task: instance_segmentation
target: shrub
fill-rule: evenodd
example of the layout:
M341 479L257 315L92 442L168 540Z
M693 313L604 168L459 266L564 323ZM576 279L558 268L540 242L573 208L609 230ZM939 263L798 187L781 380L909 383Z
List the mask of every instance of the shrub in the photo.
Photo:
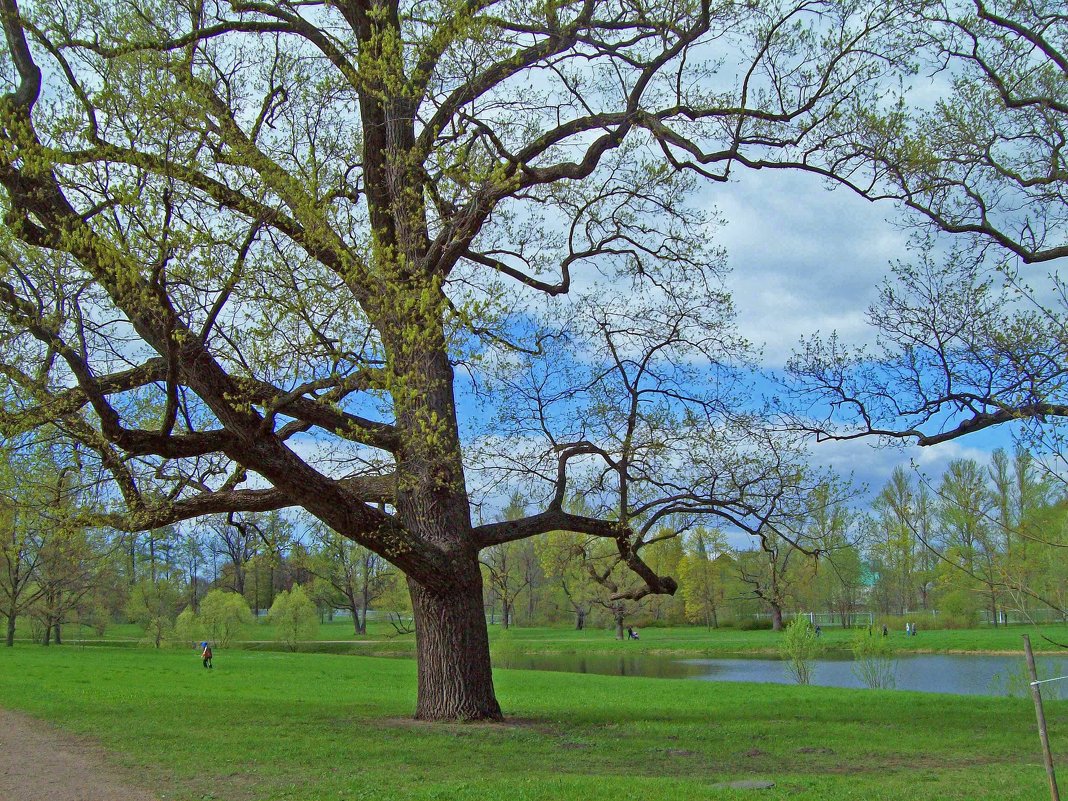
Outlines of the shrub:
M230 644L242 626L251 625L254 621L251 611L244 597L235 593L212 589L201 602L198 619L209 639L219 645L224 647Z
M287 648L295 651L301 640L314 640L318 634L319 622L318 613L314 604L299 585L295 585L289 592L283 591L276 596L269 612L269 620L275 627L275 638L285 644Z
M896 685L896 662L892 645L889 639L881 636L881 626L879 631L870 633L866 630L856 631L850 645L854 657L853 672L868 687L874 689L893 689Z
M738 622L737 627L741 631L772 630L772 621L768 618L748 618Z
M110 614L108 609L98 604L94 604L81 616L81 623L89 627L97 637L103 637L110 622Z
M798 683L806 685L810 683L812 672L812 662L819 654L822 649L815 630L808 618L803 616L798 616L786 627L780 647L780 652L788 662L788 668Z
M969 628L975 626L978 620L978 602L973 594L965 590L954 590L942 596L939 606L941 613L939 617L939 626L943 628Z
M164 640L171 637L175 624L176 612L180 591L178 586L172 581L164 579L156 582L146 580L133 587L127 601L126 612L128 617L143 629L148 639L156 648L160 647Z

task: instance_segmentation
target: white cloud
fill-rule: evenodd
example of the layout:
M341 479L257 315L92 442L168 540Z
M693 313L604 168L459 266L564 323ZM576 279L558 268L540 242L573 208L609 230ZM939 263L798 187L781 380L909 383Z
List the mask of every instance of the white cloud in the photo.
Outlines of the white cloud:
M728 282L736 303L740 331L755 343L765 345L765 362L770 366L781 366L804 333L837 331L848 342L866 342L873 336L863 317L867 306L876 298L878 282L886 275L890 262L903 256L907 234L886 220L896 212L892 206L871 204L844 190L828 192L816 177L801 174L749 172L723 190L709 189L703 198L718 209L726 224L716 239L726 248L733 273Z
M951 461L959 459L973 459L983 464L987 463L993 448L1001 447L1011 450L1011 438L1007 430L981 438L955 440L932 446L922 447L912 444L880 446L873 440L861 439L837 442L813 443L810 449L812 463L831 467L844 476L852 475L857 483L866 485L868 489L867 498L874 497L888 480L895 467L914 468L929 479L936 480L946 469Z

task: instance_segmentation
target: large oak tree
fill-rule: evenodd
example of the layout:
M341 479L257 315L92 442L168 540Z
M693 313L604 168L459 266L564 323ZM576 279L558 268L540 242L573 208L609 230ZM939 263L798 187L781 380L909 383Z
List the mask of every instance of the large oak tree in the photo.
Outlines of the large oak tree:
M593 315L609 345L605 370L623 376L614 396L628 404L612 417L609 392L591 400L608 439L553 439L539 451L520 437L514 451L541 460L528 469L543 482L542 506L521 519L474 523L458 409L466 368L477 378L486 349L551 357L555 337L535 323L538 298L560 298L602 276L601 296L623 286L691 321L722 305L706 219L689 208L689 175L724 183L736 167L802 169L834 179L872 197L897 195L949 227L961 227L910 187L925 159L891 148L897 118L885 88L922 48L935 53L946 22L875 0L785 2L490 0L279 2L275 0L25 3L0 0L7 49L0 69L7 91L0 104L0 183L3 187L3 425L10 434L49 422L92 450L113 479L122 503L98 520L124 530L145 530L207 514L299 507L394 564L406 574L418 632L419 718L496 718L477 554L483 548L556 530L605 537L642 582L629 596L675 590L640 558L650 522L708 513L763 526L797 477L777 452L711 459L740 427L715 394L672 390L671 367L714 363L705 336L658 331L647 354L645 331L632 332L643 358L632 359L609 314ZM591 472L618 497L587 516L566 511L574 476ZM658 440L643 425L654 417L687 433ZM670 466L670 483L644 468Z

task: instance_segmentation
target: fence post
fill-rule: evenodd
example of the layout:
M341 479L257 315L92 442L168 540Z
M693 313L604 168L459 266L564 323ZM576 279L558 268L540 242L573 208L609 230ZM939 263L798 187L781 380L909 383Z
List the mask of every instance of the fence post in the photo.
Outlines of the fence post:
M1030 677L1030 688L1036 711L1036 716L1040 739L1042 745L1044 761L1049 783L1051 801L1060 801L1048 736L1034 657L1029 637L1026 633L1023 637L1027 664Z

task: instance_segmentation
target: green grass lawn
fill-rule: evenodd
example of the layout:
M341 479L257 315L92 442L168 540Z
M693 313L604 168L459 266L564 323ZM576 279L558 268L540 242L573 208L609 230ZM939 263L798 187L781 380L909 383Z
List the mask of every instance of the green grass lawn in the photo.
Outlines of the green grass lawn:
M753 777L773 779L776 788L755 794L762 799L1043 799L1045 784L1031 700L765 685L714 683L497 670L497 691L509 720L503 724L431 725L412 722L416 670L413 662L320 654L219 650L214 671L204 671L196 655L188 650L19 646L0 650L0 703L98 739L142 783L174 799L442 799L634 801L752 798L755 791L711 791L714 783ZM1068 702L1053 702L1046 707L1055 754L1068 754Z
M578 631L554 628L512 628L506 632L497 627L490 627L492 642L498 647L510 648L522 653L612 653L632 651L684 656L702 656L755 654L766 655L777 654L782 634L770 631L743 631L732 629L709 630L695 627L641 628L639 641L615 641L611 632L600 630ZM1042 626L1019 626L975 629L922 631L914 637L906 637L903 631L890 632L889 640L896 650L906 653L934 653L1023 652L1022 634L1029 634L1035 651L1064 652L1063 648L1043 639L1043 635L1056 642L1068 643L1068 624ZM821 640L826 648L847 651L856 631L825 628Z
M499 626L489 626L492 647L499 653L524 654L592 654L646 653L687 657L750 655L777 655L781 634L769 631L743 631L727 628L711 630L699 627L643 628L640 641L615 641L612 630L588 629L581 631L563 627L513 628L505 631ZM921 630L916 637L906 637L903 631L890 631L889 639L894 648L903 653L1023 653L1022 635L1029 633L1035 652L1065 652L1050 641L1068 644L1068 624L1037 625L955 630ZM303 650L384 656L414 656L414 634L399 635L388 623L370 622L367 635L355 636L349 620L337 620L320 625L316 644L303 645ZM85 640L134 644L143 639L143 632L134 624L116 624L108 627L102 637L86 627L67 626L64 637L71 642ZM277 650L273 626L262 621L242 629L235 647L263 650ZM826 627L821 640L828 649L846 651L855 632ZM20 628L20 637L29 637Z

